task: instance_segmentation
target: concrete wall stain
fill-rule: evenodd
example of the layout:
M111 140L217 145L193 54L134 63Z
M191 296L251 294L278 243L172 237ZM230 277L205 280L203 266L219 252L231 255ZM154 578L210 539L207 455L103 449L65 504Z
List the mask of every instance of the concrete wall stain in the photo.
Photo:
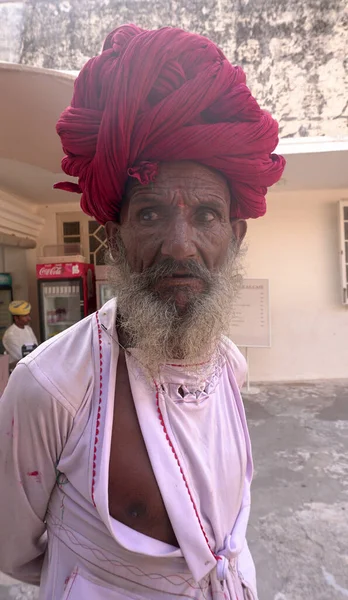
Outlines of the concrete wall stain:
M166 25L179 26L206 36L218 43L231 61L242 66L246 71L249 85L263 107L271 111L279 120L281 137L348 134L348 12L346 0L305 0L301 3L293 0L174 0L124 0L28 0L24 2L4 2L0 0L0 16L5 14L7 31L13 30L0 48L0 59L11 61L16 53L17 61L26 64L58 69L78 70L88 58L99 52L103 39L111 29L128 22L133 22L143 27L156 28ZM4 26L0 21L0 40Z

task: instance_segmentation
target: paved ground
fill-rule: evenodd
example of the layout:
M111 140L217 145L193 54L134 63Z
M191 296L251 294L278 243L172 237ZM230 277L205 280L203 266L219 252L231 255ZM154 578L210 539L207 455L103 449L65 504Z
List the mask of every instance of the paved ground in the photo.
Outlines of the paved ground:
M253 489L253 509L249 535L250 543L257 566L260 600L343 600L348 597L348 381L312 384L263 386L259 395L249 396L245 403L251 431L256 472Z
M260 386L260 394L245 397L245 404L252 438L255 464L255 476L253 488L253 509L248 538L257 565L260 600L343 600L348 597L348 381L342 382L318 382L309 384L269 385ZM24 600L36 598L35 589L0 578L0 600Z

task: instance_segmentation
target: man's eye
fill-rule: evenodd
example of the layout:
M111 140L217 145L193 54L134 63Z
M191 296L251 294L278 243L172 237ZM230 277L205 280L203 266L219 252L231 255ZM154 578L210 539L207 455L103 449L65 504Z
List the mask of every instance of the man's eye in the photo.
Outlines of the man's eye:
M207 223L211 222L215 220L217 215L216 215L214 211L209 209L204 209L206 210L200 210L197 215L198 220L201 222Z
M144 209L146 210L141 211L140 216L140 220L143 221L149 222L150 221L154 221L158 219L159 217L158 213L153 210L149 209Z

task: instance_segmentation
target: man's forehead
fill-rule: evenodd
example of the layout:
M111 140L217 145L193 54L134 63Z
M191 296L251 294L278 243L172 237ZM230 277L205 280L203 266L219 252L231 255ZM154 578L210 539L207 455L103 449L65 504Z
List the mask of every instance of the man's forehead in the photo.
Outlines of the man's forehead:
M229 187L224 177L219 173L212 169L196 163L187 161L183 162L160 163L156 180L148 184L144 185L135 179L130 178L127 188L127 195L129 199L134 195L143 194L150 192L154 193L163 191L180 190L193 191L202 189L229 199Z

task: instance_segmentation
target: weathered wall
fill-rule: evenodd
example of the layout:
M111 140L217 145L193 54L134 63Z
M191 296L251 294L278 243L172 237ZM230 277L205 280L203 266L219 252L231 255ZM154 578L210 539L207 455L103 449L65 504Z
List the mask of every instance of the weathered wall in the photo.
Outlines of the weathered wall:
M25 9L23 2L6 2L0 0L0 61L13 62L19 62L21 50L21 40L23 32Z
M88 58L99 51L103 38L112 28L127 22L133 22L145 27L159 27L163 25L174 25L206 35L219 43L231 60L244 66L248 76L249 84L262 105L279 118L282 137L298 135L347 135L348 107L348 12L346 0L236 0L232 2L227 0L93 0L29 0L25 3L0 1L0 38L6 28L5 40L0 48L0 59L13 60L17 51L18 62L45 67L74 70L79 69Z

